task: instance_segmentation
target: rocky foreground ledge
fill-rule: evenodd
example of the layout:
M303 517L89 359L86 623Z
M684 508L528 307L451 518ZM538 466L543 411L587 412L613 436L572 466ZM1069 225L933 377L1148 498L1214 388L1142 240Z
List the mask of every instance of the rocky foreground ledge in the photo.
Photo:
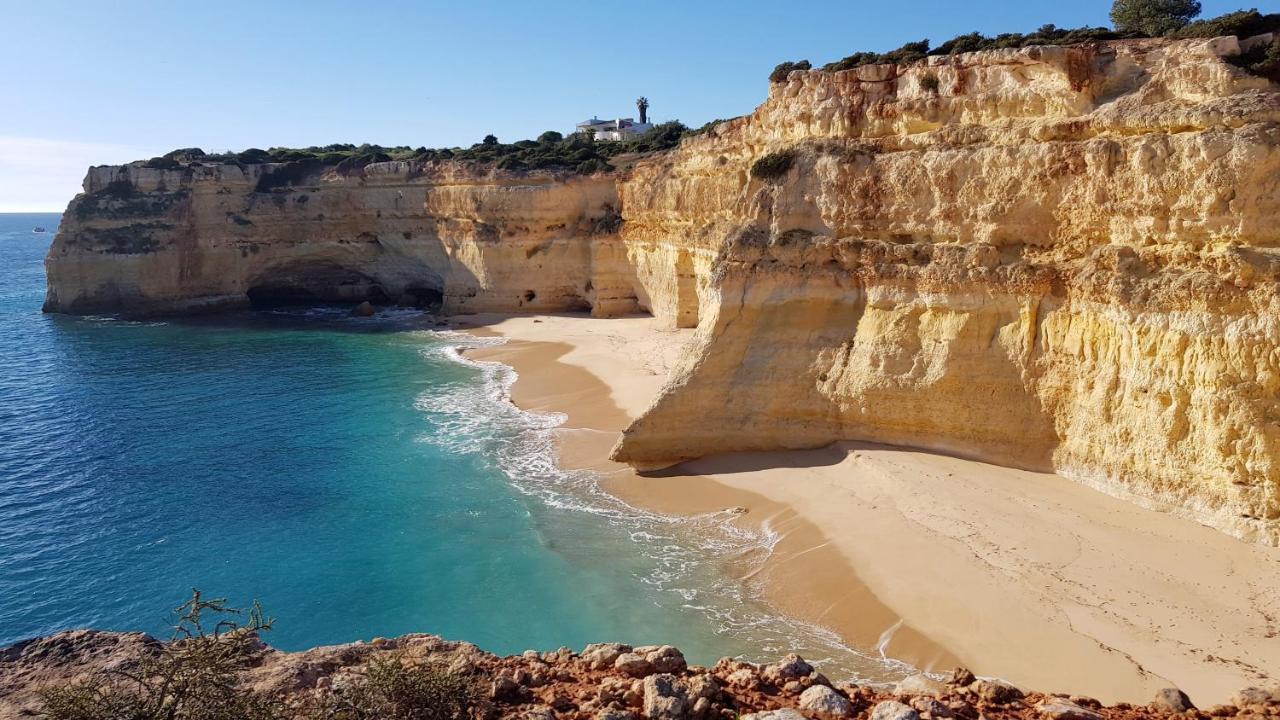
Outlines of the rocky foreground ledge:
M1106 707L1093 698L1023 691L998 679L979 679L960 668L941 680L920 673L893 686L832 682L794 653L773 664L761 665L725 658L711 667L689 665L679 650L670 646L589 645L580 654L569 649L498 658L471 645L422 634L325 647L294 653L277 651L251 635L242 637L249 649L225 688L234 693L258 698L273 709L242 717L324 718L496 718L626 720L698 720L746 718L781 720L856 718L863 720L993 720L997 718L1038 718L1044 720L1090 720L1169 717L1280 717L1280 689L1248 688L1237 693L1228 704L1200 710L1178 689L1163 690L1147 705L1118 704ZM163 643L145 634L77 630L22 642L0 651L0 719L45 716L51 687L101 690L122 678L138 678L151 661L177 645ZM373 711L354 709L370 697L369 687L387 665L411 669ZM53 717L97 717L65 710ZM199 713L179 713L177 717L215 717ZM439 687L451 694L447 702L437 693Z

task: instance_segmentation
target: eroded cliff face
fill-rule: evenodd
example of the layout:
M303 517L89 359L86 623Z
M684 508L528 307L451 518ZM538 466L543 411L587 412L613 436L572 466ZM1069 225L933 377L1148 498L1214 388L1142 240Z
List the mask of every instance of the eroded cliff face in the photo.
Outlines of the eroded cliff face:
M284 165L210 165L163 171L134 165L92 168L85 182L85 193L72 201L46 263L49 282L46 310L76 313L176 313L292 302L442 302L447 312L507 310L544 312L593 309L599 316L636 311L636 299L628 281L616 232L619 223L616 187L612 177L500 173L450 164L387 162L342 175L329 168L299 173Z
M794 73L755 111L613 176L513 175L449 165L380 163L352 176L326 172L278 183L276 166L221 166L162 171L132 166L94 169L68 213L48 261L50 311L171 312L281 300L417 299L440 293L447 312L591 310L602 317L648 309L666 325L699 328L682 364L648 412L626 431L614 455L647 468L727 451L814 447L839 439L860 439L937 449L1004 464L1056 471L1114 494L1186 515L1250 540L1280 543L1280 300L1280 94L1275 86L1224 61L1243 46L1235 37L1206 41L1126 41L1086 47L1017 49L932 58L926 64ZM752 163L777 153L792 158L789 170L773 178L754 177Z
M844 437L931 448L1000 463L1059 472L1113 493L1196 518L1240 537L1274 543L1280 540L1280 335L1276 275L1280 267L1280 95L1268 81L1245 74L1220 58L1240 51L1237 39L1118 42L1102 47L1032 48L931 59L927 65L793 73L755 113L688 143L622 185L627 246L678 247L715 260L693 283L700 322L695 342L660 398L625 434L614 454L620 460L650 466L725 451L815 447ZM751 162L779 151L795 155L789 172L775 179L752 178Z

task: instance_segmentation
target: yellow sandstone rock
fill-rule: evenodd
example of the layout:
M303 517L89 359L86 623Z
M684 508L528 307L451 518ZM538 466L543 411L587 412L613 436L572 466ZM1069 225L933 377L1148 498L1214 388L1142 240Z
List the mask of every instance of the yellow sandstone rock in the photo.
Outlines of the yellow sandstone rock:
M919 65L795 72L750 116L729 121L616 175L511 174L447 164L377 163L352 176L331 172L263 192L253 192L272 166L215 166L165 172L133 166L93 169L69 210L48 260L49 311L182 312L300 294L349 301L439 293L447 312L590 310L607 317L646 309L670 326L699 328L682 362L650 409L624 433L614 457L648 468L727 451L816 447L844 438L931 448L1026 468L1050 469L1114 494L1184 515L1249 540L1280 543L1280 301L1280 94L1275 86L1222 60L1241 51L1240 39L1186 40L1140 40L1068 48L1040 47L934 57ZM780 177L753 176L753 163L772 155L792 158Z
M623 186L626 243L680 245L719 257L698 286L700 323L693 346L653 407L628 429L613 455L635 465L654 466L726 451L814 447L847 438L924 447L1026 468L1051 469L1111 493L1198 519L1244 539L1279 542L1280 358L1276 273L1280 266L1280 94L1265 80L1244 74L1219 58L1239 51L1235 37L1209 41L1116 43L1101 47L1036 48L937 58L912 68L876 67L839 72L795 72L753 115L724 124L639 173ZM751 162L779 151L796 156L786 176L769 181L751 177ZM936 95L918 81L925 72L940 78Z

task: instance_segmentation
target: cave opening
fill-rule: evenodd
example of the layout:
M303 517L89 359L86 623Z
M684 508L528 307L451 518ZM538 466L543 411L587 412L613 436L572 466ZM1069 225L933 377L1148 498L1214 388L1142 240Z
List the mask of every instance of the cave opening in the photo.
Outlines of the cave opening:
M439 310L443 304L443 293L439 288L424 286L411 286L406 288L398 303L404 306L409 306L427 309L434 312Z
M258 285L249 288L246 292L250 305L253 309L266 309L293 306L302 306L319 304L322 300L308 288L288 285Z
M255 309L327 305L356 305L367 302L377 305L397 305L433 309L442 304L442 288L433 277L419 278L417 282L402 284L391 278L385 282L362 272L328 262L302 262L274 268L250 282L245 294L250 306Z

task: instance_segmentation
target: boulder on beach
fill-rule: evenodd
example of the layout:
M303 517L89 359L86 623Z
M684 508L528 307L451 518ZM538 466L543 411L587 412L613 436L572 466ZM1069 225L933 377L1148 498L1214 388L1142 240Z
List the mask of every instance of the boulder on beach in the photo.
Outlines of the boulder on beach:
M799 700L799 708L819 718L827 719L844 718L853 714L853 707L849 700L831 688L825 685L815 685L801 692Z
M1040 703L1036 707L1037 712L1046 720L1104 720L1104 716L1095 711L1061 698L1053 698Z
M920 720L918 712L911 707L900 702L889 700L877 704L871 714L870 720Z
M918 673L908 677L897 683L894 690L896 694L912 696L917 695L942 695L947 687L941 682L930 677L923 673Z
M1157 709L1177 713L1182 713L1196 708L1188 696L1178 688L1165 688L1158 691L1151 704Z

